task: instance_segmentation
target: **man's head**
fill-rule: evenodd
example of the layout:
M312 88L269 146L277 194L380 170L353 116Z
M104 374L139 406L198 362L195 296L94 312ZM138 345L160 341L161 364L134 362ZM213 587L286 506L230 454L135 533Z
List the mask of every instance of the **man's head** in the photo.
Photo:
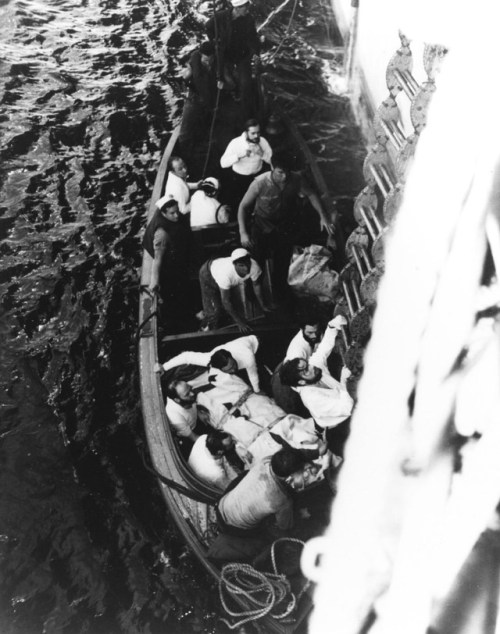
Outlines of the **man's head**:
M169 163L169 168L172 173L186 181L188 174L187 166L184 161L181 157L177 156L171 156Z
M303 457L300 453L289 448L282 448L271 457L271 467L275 475L281 478L287 478L294 473L304 468L305 461Z
M200 44L199 50L201 58L201 62L204 66L211 67L214 59L215 51L215 47L213 42L207 41Z
M322 370L310 364L304 358L295 358L284 362L279 373L280 379L283 384L293 387L309 385L312 385L318 382L321 378L322 374Z
M246 137L248 141L254 143L258 144L260 140L260 125L256 119L250 119L246 122L245 127Z
M186 408L190 408L196 401L196 396L191 385L185 381L181 380L174 380L168 384L166 391L166 396Z
M300 322L300 326L304 339L313 347L320 341L321 337L321 327L319 319L315 315L311 315L303 318Z
M283 154L277 154L272 157L271 161L272 171L272 176L273 180L277 183L285 183L291 171L291 165L289 160L287 156Z
M234 439L227 433L218 430L214 430L207 433L206 447L212 456L216 457L220 457L226 454L227 451L231 450L234 446Z
M214 197L217 195L219 188L219 182L217 178L211 177L207 177L201 182L200 188L206 195L210 197Z
M168 220L172 222L178 222L180 214L178 204L176 200L172 198L165 201L161 207L160 206L160 211L164 217Z
M248 12L249 7L248 0L231 0L232 10L233 17L238 17L246 15Z
M238 366L236 361L229 351L223 349L219 349L212 354L210 361L210 366L218 369L225 373L231 374L235 374L238 370Z
M246 249L241 248L237 248L232 252L231 256L231 260L235 269L237 273L240 277L245 277L250 273L251 267L251 257L249 253Z

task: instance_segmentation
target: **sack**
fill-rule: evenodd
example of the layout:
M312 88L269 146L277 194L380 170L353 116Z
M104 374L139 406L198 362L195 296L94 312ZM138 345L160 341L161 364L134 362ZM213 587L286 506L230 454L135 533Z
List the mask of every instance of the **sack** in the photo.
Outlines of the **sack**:
M322 303L334 303L338 291L339 281L338 273L329 267L331 252L324 247L314 244L307 247L294 247L288 273L288 284L298 296L314 296Z

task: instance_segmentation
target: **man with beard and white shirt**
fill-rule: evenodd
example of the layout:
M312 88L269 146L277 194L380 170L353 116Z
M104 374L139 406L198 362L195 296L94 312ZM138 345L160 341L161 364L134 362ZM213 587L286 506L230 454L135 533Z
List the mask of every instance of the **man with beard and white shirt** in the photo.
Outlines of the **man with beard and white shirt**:
M232 204L239 204L243 196L254 177L262 171L263 163L269 164L272 156L272 150L266 139L260 135L260 127L258 121L254 119L246 121L244 133L230 141L220 160L221 167L230 171L227 187L227 193L228 201Z
M285 360L297 358L302 358L308 360L317 348L322 336L322 331L319 318L313 314L302 319L300 323L300 330L290 342L285 356Z
M191 385L185 381L181 380L173 380L168 385L166 391L166 405L165 410L171 427L179 439L181 450L187 459L192 446L196 441L200 435L208 431L207 426L200 417L200 411L196 403L196 395Z
M315 315L311 314L303 318L300 322L300 330L289 343L284 361L277 366L272 376L271 383L273 397L279 406L283 408L287 413L307 417L308 413L303 405L299 396L295 390L281 382L280 373L283 363L287 360L297 358L308 360L318 347L322 334L322 330L319 318Z
M327 429L335 427L350 417L354 403L346 388L346 382L351 373L345 366L342 371L340 381L338 381L331 375L327 365L327 361L335 344L336 337L342 326L347 323L346 318L339 314L329 322L325 333L318 347L308 360L300 357L285 360L280 371L280 378L283 384L291 387L299 394L303 404L309 411L318 428Z

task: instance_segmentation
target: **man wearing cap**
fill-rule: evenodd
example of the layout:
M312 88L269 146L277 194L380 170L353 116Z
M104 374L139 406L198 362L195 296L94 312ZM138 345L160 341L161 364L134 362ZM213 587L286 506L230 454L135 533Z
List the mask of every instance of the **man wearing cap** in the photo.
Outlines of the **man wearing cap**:
M190 239L191 233L188 224L180 218L177 200L168 199L158 206L147 226L143 240L143 247L153 259L150 281L148 287L151 292L160 292L167 316L182 316L185 309L185 292L189 259Z
M230 176L228 180L229 189L228 196L232 203L237 202L238 204L255 176L261 172L264 163L271 164L272 150L266 139L260 135L260 126L257 120L251 118L246 122L244 133L230 141L220 161L221 167L230 170Z
M179 142L184 152L188 155L192 153L197 134L200 130L204 130L211 117L216 101L217 90L223 89L223 82L217 80L217 70L214 63L215 53L215 47L213 42L203 42L198 49L191 56L187 67L182 71L181 75L187 82L189 90L188 95L184 102L181 127L179 135Z
M191 201L191 212L190 221L191 227L198 227L215 224L226 224L229 220L229 210L227 206L220 203L217 197L219 189L219 180L213 177L207 177L201 183L198 190L193 195Z
M229 314L242 333L249 333L251 329L248 324L235 308L231 300L231 289L245 283L247 279L251 280L257 301L264 312L269 312L269 308L265 305L262 294L262 288L260 280L262 270L246 249L238 248L233 251L230 257L219 258L207 261L201 266L199 276L205 322L205 328L209 330L217 328L221 318L223 309Z
M254 111L254 96L252 90L252 56L258 56L260 49L260 43L256 28L254 18L248 13L249 5L248 0L231 0L231 8L219 11L207 23L207 34L210 40L215 42L218 48L219 77L223 77L229 89L235 86L234 78L236 75L240 94L241 106L244 119L248 119Z

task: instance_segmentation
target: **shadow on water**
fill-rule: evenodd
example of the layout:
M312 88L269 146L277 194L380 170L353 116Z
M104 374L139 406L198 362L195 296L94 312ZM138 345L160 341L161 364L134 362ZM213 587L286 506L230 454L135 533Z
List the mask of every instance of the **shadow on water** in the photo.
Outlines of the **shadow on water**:
M2 363L0 370L0 472L3 480L0 495L0 622L2 634L61 633L218 632L218 593L209 591L204 572L187 551L168 516L155 481L143 464L147 455L140 412L134 337L136 325L140 235L159 157L180 110L183 89L177 74L202 32L203 18L186 1L97 0L93 2L14 0L0 5L0 46L4 62L0 68L0 238L1 331ZM285 69L279 76L269 74L281 101L293 100L292 115L300 124L336 195L351 197L359 191L363 147L344 98L330 94L324 76L326 67L335 73L335 62L325 52L331 44L331 19L325 6L312 2L300 9L289 31L290 6L266 28L263 58L269 60L279 42L287 35L275 62ZM256 5L258 22L265 18L263 4Z

